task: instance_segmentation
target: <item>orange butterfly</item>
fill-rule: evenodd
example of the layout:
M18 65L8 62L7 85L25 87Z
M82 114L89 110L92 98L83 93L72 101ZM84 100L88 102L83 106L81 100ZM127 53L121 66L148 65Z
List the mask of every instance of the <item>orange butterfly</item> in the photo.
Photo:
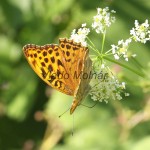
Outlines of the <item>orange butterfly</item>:
M63 39L59 39L59 45L55 44L49 44L42 46L40 46L32 44L28 44L23 47L23 51L26 58L32 68L40 78L53 88L61 92L74 97L74 99L70 109L70 114L72 114L77 107L85 97L89 91L90 87L89 83L91 79L87 77L90 73L92 68L92 62L90 58L89 57L89 52L88 48L83 46L80 44L76 43L72 40L69 40L65 38L61 38ZM85 79L84 75L87 75Z

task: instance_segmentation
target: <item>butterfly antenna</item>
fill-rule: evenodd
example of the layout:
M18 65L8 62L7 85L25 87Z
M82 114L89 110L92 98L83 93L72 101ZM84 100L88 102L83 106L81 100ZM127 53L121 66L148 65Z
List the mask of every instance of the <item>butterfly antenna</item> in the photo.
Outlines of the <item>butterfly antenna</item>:
M59 118L67 112L68 112L70 108L69 108L60 115L59 114Z
M72 119L73 119L72 122L72 132L71 133L73 137L74 133L74 114L73 112Z

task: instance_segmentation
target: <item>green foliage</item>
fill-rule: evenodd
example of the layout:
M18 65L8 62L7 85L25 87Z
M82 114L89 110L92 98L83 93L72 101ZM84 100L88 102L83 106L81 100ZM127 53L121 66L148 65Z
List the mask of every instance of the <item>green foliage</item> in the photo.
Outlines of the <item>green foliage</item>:
M117 21L108 32L106 39L107 43L104 49L109 49L111 44L116 42L120 39L128 37L129 31L132 27L136 19L143 22L146 18L150 20L149 16L150 12L150 4L149 0L137 1L133 0L119 1L92 1L82 0L78 1L72 0L47 0L43 1L29 0L1 0L0 3L0 150L21 150L19 149L30 150L38 149L42 146L47 150L51 148L55 150L59 150L63 149L67 150L71 149L94 150L143 150L150 150L150 145L149 143L150 139L149 134L150 130L148 122L150 118L148 114L142 121L136 122L140 118L139 114L145 115L144 111L150 115L149 108L148 93L150 88L148 87L149 78L141 79L127 70L123 73L119 72L120 79L128 81L128 92L132 94L128 99L117 102L117 100L107 104L103 103L97 104L94 108L89 109L81 105L74 114L74 118L67 113L60 118L57 117L71 106L72 101L72 97L67 96L53 90L40 80L30 67L25 59L23 55L22 48L25 44L32 43L43 45L49 43L58 43L58 39L62 37L69 37L73 29L78 27L85 22L90 26L92 21L92 16L96 14L96 8L108 6L117 11L116 16ZM148 63L150 54L149 49L150 43L143 45L135 43L131 49L138 55L137 60L141 62L145 69ZM90 38L99 46L99 39L93 32ZM93 103L88 96L84 104L91 107ZM74 127L74 135L71 136L73 125Z

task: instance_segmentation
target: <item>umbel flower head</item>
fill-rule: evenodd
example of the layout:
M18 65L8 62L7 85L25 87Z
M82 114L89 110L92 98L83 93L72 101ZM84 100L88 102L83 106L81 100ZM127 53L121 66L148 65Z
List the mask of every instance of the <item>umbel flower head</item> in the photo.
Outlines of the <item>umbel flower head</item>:
M110 67L105 67L103 64L99 70L99 76L98 74L97 78L92 79L91 84L92 88L90 92L91 98L92 99L95 101L101 101L99 102L105 101L107 103L110 99L115 100L121 100L122 98L121 94L123 93L123 90L125 90L125 82L119 83L118 78L113 75L109 68ZM129 96L129 93L124 93L125 96Z
M148 21L146 18L145 22L140 25L138 21L139 20L135 20L135 27L130 30L130 34L134 37L132 37L136 42L140 42L145 44L146 42L150 40L150 28L148 22Z
M106 31L106 27L109 27L114 21L115 23L115 17L111 15L114 13L117 13L113 10L112 9L110 13L109 10L109 8L107 7L103 9L101 8L97 8L97 15L93 17L94 21L92 24L92 28L96 30L97 33L105 33Z
M70 39L73 39L76 43L80 43L84 46L87 46L86 38L90 31L90 29L88 28L86 28L86 23L82 24L82 25L83 26L76 31L76 29L73 30L71 35Z

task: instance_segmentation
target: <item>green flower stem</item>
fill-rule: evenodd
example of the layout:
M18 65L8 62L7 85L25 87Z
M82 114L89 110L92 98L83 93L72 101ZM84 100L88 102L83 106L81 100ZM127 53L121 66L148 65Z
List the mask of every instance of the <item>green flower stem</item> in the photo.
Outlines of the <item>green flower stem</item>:
M109 61L119 65L131 71L132 72L133 72L138 75L144 78L145 77L144 74L145 73L139 72L133 69L126 65L114 60L105 56L103 56L103 58Z
M100 53L98 51L89 44L88 43L88 47L89 47L94 51L97 53Z
M87 39L96 50L96 48L94 44L90 39L90 38L87 37Z
M103 35L102 43L101 54L103 53L104 47L105 38L106 33L106 31Z
M113 50L111 49L105 52L105 54L107 54L111 51ZM112 54L112 53L113 52L109 53Z
M90 39L90 38L87 37L87 39L90 43L91 45L88 44L88 46L90 46L94 51L100 55L100 54L99 50L98 50Z

